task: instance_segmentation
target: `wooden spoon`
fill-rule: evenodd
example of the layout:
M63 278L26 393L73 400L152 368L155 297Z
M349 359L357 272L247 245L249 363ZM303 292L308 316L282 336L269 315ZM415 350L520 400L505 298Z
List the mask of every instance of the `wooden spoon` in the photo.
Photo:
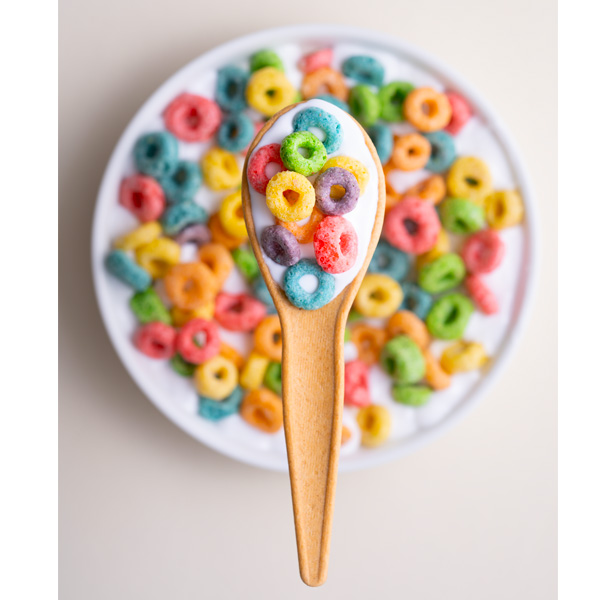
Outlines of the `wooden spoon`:
M268 121L255 138L246 156L242 182L243 211L250 241L266 284L271 294L281 320L283 346L282 369L283 412L301 580L310 586L319 586L326 581L340 444L341 440L344 381L344 332L349 311L372 256L381 232L385 206L385 180L377 153L369 137L357 122L376 165L379 179L379 197L373 229L364 263L353 281L327 305L315 310L298 309L288 301L284 292L273 279L264 260L260 243L254 226L249 185L247 181L246 171L250 156L262 137L279 117L297 105L292 105L279 112Z

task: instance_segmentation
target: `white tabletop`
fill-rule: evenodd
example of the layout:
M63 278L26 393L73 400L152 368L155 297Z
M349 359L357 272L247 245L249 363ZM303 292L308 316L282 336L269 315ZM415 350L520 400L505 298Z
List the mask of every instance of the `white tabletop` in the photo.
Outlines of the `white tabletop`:
M140 0L65 0L61 3L60 108L60 355L63 367L60 396L61 596L64 600L162 600L191 598L293 600L316 594L319 598L354 599L410 597L419 600L554 600L556 591L556 3L521 0L438 0L422 3L394 0L346 3L317 0L293 3L267 0L237 4L182 0L155 2ZM414 42L455 68L488 99L514 134L530 169L540 210L542 243L539 285L529 325L506 373L475 411L444 437L415 454L375 470L343 475L339 479L329 579L325 587L313 593L300 582L297 570L289 485L286 477L238 464L205 448L167 421L139 391L118 360L104 331L95 302L89 266L90 227L96 192L107 160L126 123L155 88L186 62L217 44L260 28L319 20L371 27Z

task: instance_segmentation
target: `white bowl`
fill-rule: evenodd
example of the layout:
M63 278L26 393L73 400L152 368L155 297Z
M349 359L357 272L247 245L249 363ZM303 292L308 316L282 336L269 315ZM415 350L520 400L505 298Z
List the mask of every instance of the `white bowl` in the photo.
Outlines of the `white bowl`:
M335 25L299 25L263 31L239 38L207 52L184 67L163 84L140 109L127 127L116 146L106 169L99 191L93 225L92 248L93 274L98 302L110 339L128 371L147 397L172 421L196 439L226 455L253 465L280 471L287 470L283 434L273 437L253 431L236 416L216 425L195 415L196 394L188 381L172 373L168 366L144 357L134 347L131 341L135 320L128 307L130 292L109 276L102 265L113 235L130 228L130 215L120 208L117 199L120 180L132 171L129 158L135 139L147 129L162 128L161 112L168 102L201 74L241 59L262 48L298 43L316 48L328 44L341 43L365 47L366 52L387 52L408 60L428 81L432 78L448 88L459 91L472 103L476 114L489 131L513 185L518 188L525 202L526 217L514 242L515 262L510 266L516 282L506 315L499 321L487 322L490 332L498 331L498 342L493 349L490 367L485 373L455 377L464 384L450 392L451 400L423 416L422 427L398 437L377 449L360 449L348 456L342 456L340 467L342 471L356 470L379 464L409 453L441 434L470 410L485 394L507 364L527 318L534 283L537 247L537 216L529 180L516 146L500 120L474 89L449 68L408 43L374 31ZM397 406L392 409L405 411L404 416L421 414L409 408Z

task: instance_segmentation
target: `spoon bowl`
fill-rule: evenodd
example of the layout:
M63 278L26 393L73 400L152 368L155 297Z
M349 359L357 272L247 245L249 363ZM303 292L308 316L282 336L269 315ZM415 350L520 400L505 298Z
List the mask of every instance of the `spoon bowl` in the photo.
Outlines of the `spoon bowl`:
M265 261L254 223L247 169L252 153L263 137L280 116L298 106L294 103L272 117L264 126L253 141L246 156L242 181L243 210L249 238L264 279L280 317L283 343L282 374L283 417L291 486L300 574L306 585L317 586L326 581L342 428L344 384L344 332L348 314L377 244L382 227L385 207L385 182L382 168L372 141L360 125L354 121L363 134L365 143L373 158L378 174L378 196L376 214L364 262L353 280L327 304L315 310L303 310L294 306L273 278Z

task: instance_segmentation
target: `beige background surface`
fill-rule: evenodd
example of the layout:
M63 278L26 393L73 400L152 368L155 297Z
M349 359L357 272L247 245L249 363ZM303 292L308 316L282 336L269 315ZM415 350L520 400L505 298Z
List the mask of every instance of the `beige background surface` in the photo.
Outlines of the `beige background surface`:
M352 10L332 1L219 3L190 0L62 0L60 12L60 257L61 460L60 567L62 600L192 599L413 598L420 600L553 600L556 595L556 1L552 0L410 0L354 1ZM448 435L415 454L375 470L340 476L329 579L324 589L304 588L297 573L289 487L286 477L238 464L205 448L168 422L137 389L117 358L104 331L94 300L89 264L89 236L95 196L106 161L128 120L159 84L192 58L226 40L268 26L321 20L372 27L412 41L460 71L493 104L513 132L530 166L541 214L542 250L540 280L530 322L509 369L480 406Z

